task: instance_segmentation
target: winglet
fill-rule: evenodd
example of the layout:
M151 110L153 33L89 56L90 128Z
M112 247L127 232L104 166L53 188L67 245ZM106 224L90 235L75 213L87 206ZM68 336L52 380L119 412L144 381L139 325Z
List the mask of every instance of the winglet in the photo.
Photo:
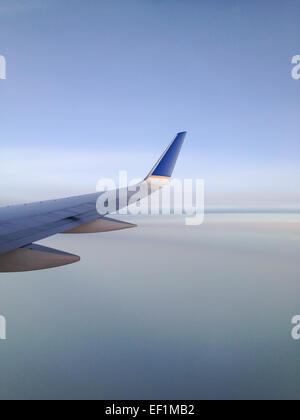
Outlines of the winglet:
M146 178L147 179L151 177L156 178L171 178L174 169L182 146L187 133L186 132L182 132L177 134L175 138L168 147L162 156L153 168L149 174Z

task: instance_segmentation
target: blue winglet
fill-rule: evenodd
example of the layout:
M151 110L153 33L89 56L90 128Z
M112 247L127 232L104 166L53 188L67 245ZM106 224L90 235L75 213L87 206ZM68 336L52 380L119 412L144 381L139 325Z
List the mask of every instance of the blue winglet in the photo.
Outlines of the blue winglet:
M172 175L174 169L182 146L187 133L188 132L182 132L177 134L175 138L168 147L167 149L146 178L147 179L150 177L157 177L170 178Z

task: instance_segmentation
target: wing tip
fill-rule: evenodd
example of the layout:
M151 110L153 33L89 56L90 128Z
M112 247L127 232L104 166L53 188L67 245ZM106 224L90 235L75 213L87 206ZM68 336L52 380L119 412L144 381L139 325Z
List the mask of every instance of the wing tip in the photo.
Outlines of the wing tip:
M174 139L168 147L154 167L149 174L146 179L153 176L160 177L171 178L180 152L184 141L188 131L182 131L176 134Z

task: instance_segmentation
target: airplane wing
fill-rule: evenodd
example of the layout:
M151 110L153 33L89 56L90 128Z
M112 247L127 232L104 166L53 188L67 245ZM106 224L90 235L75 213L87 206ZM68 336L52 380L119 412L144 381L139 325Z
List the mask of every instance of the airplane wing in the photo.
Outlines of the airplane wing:
M107 217L108 211L101 213L97 207L97 202L104 192L98 192L92 194L21 205L0 207L0 272L11 272L30 271L56 267L76 262L80 260L79 256L41 246L33 243L59 233L65 233L69 234L105 232L135 227L136 225L112 219ZM152 170L145 179L138 187L142 187L145 183L148 187L150 182L156 184L156 189L164 186L166 180L170 179L173 171L186 134L184 132L177 135ZM120 197L122 190L114 191L116 202L115 210L119 210L133 201L133 192L127 194L128 200L121 205ZM153 189L148 188L146 195L151 194Z

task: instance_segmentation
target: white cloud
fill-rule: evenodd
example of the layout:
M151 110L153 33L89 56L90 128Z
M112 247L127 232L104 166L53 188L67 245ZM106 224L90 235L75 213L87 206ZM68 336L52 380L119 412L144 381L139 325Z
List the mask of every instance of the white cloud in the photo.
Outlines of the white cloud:
M151 168L153 157L145 155L100 152L99 150L78 150L74 151L70 150L48 149L43 150L32 148L1 149L0 164L0 204L6 204L10 202L16 202L40 200L63 197L65 196L95 192L97 183L100 178L112 178L117 180L119 170L127 170L130 178L145 176Z
M41 200L94 192L99 178L112 178L117 182L118 172L125 169L128 173L129 179L142 177L146 175L159 157L158 155L117 152L111 153L88 149L30 148L3 148L0 154L0 204ZM237 205L247 208L256 207L259 203L261 207L276 207L299 206L300 186L300 171L299 167L288 162L271 162L255 161L249 158L236 162L227 162L212 156L198 158L183 155L180 160L176 172L176 177L204 178L206 185L206 205L213 207L220 205L231 208Z

